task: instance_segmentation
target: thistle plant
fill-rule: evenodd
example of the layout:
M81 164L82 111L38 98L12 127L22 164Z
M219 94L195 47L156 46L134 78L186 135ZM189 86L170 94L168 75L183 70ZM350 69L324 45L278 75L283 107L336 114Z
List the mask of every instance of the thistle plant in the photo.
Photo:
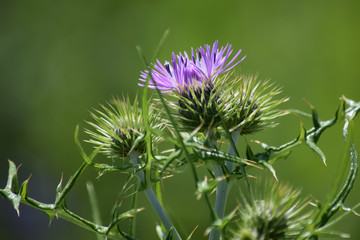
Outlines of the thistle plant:
M205 227L204 238L212 240L229 239L253 240L278 239L317 239L323 236L342 238L347 234L332 231L333 225L350 213L354 213L360 203L353 207L345 207L345 201L351 191L357 175L359 162L352 135L353 121L360 109L360 103L342 97L333 119L321 121L315 108L311 106L311 114L296 110L283 110L278 108L289 99L281 96L281 89L268 81L259 81L257 75L245 74L236 69L245 58L239 49L234 55L232 46L228 44L222 48L217 41L211 46L207 45L191 50L191 54L184 53L172 54L170 62L149 64L139 47L139 53L144 62L145 70L140 73L139 85L142 92L141 102L137 97L131 102L130 97L116 98L90 112L91 118L84 130L88 137L83 141L93 147L90 154L86 153L78 136L79 126L75 132L75 142L84 161L64 187L61 180L56 190L56 202L48 204L40 202L30 197L27 189L29 178L19 186L17 176L18 167L9 160L9 174L7 184L0 191L0 195L8 199L19 214L19 203L28 205L46 213L51 220L56 216L97 234L98 239L137 239L135 218L142 217L136 213L145 210L136 204L136 196L143 191L157 215L160 225L153 227L161 240L179 239L195 239L192 232L180 231L177 224L186 220L167 215L167 206L163 204L161 185L165 185L169 177L176 178L183 171L190 169L194 182L196 198L202 201L209 210L210 224ZM344 123L343 138L346 143L345 152L333 188L324 202L308 197L302 197L299 190L295 190L276 176L275 161L289 156L299 144L307 144L326 164L326 154L316 145L324 131L337 124ZM97 169L100 177L110 172L125 174L132 187L126 188L132 198L131 209L121 213L119 204L116 200L107 224L101 225L99 219L85 219L69 209L66 203L66 197L87 167ZM277 126L277 118L287 114L294 114L312 118L313 127L305 129L300 118L300 133L280 146L275 146L259 141L246 141L238 147L238 139ZM228 212L226 207L230 190L243 185L237 207ZM274 179L263 181L253 168L259 168L270 172ZM95 194L89 182L88 189L93 211L98 211ZM130 228L125 228L119 222L129 220ZM260 145L261 151L255 151L254 143ZM149 99L148 91L155 91Z

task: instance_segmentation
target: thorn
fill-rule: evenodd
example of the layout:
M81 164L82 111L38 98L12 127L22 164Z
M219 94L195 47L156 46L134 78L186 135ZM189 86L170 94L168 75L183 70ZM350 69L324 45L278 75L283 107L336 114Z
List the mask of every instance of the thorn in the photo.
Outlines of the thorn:
M277 177L275 172L274 171L273 176L278 183L279 181Z
M327 167L326 159L325 158L321 159L323 160L323 164Z
M199 225L197 225L190 234L189 237L191 237L197 229Z
M360 217L360 214L355 211L356 210L352 210L353 214L359 217Z
M61 178L59 184L60 185L62 185L63 177L63 171L61 174Z
M311 109L312 110L316 109L315 108L311 103L304 98L303 99L303 100L306 104L307 102L307 104Z
M32 173L30 173L30 174L26 181L29 181L32 176Z
M21 165L20 163L16 169L16 171L17 173L19 169L22 165L22 162Z

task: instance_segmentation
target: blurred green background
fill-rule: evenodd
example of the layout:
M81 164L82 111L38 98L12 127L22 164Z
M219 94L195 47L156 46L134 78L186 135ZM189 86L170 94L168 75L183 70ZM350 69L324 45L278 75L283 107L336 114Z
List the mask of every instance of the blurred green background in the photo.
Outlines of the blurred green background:
M79 167L82 161L73 140L74 126L86 127L84 120L90 120L89 110L117 95L128 94L133 97L138 91L137 83L140 70L144 68L136 50L136 45L141 45L147 56L151 58L164 31L169 27L171 32L159 56L160 60L170 59L171 53L186 50L219 40L221 46L231 42L235 50L242 48L247 57L240 65L243 73L259 73L261 79L270 79L284 88L283 96L290 96L291 100L282 107L309 110L304 97L317 108L321 119L325 120L332 117L337 107L341 94L360 102L360 6L359 1L200 1L145 1L95 0L79 1L46 1L42 0L20 1L0 0L0 186L5 186L8 164L7 159L13 160L17 165L22 164L19 173L21 182L32 174L29 185L30 197L46 202L52 202L55 197L55 189L63 173L66 180ZM326 132L319 143L328 158L328 167L324 166L316 155L304 146L299 146L288 159L275 163L279 180L303 189L304 195L312 194L316 199L324 200L333 183L343 150L340 125ZM21 205L19 218L8 201L0 198L0 231L2 239L96 239L95 235L64 221L55 219L50 226L46 215L28 207ZM171 215L179 220L178 225L184 233L189 233L200 223L194 239L204 239L203 232L210 219L204 202L195 200L191 175L186 171L165 182L165 199ZM86 179L91 179L99 196L103 220L107 222L112 206L124 183L124 175L108 174L98 181L96 172L89 168L69 195L67 203L71 209L86 217L91 217L85 185ZM293 115L282 118L280 127L249 137L278 145L293 138L298 134L298 121ZM143 239L155 239L155 223L159 222L142 194L138 204L148 209L138 215L138 238ZM351 239L360 239L360 218L350 215L334 229L352 234ZM348 200L348 205L352 206L360 200L359 179ZM356 122L355 141L360 150L360 122L358 118ZM238 197L234 195L230 197L235 205ZM310 121L305 121L305 127L311 127Z

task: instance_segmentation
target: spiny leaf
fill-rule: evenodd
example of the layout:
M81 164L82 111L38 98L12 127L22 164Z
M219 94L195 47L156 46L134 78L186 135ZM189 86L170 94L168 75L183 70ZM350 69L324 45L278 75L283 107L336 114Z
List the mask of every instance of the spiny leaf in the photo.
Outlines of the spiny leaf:
M3 189L4 194L1 194L5 197L12 202L13 206L16 211L18 216L19 216L19 207L21 200L21 196L19 193L19 189L17 175L17 169L15 164L10 160L8 160L9 162L8 178L7 183L5 189Z
M12 192L16 194L20 193L19 192L18 180L17 175L17 169L15 164L10 160L8 160L9 162L8 179L7 183L5 188L10 190Z
M28 181L30 180L31 176L31 174L28 179L23 182L20 189L20 194L22 199L27 199L28 195Z
M198 156L199 157L204 160L211 160L219 162L222 162L229 161L246 165L250 165L254 166L253 164L249 162L242 158L232 155L231 155L215 149L204 149L194 148L194 150Z
M83 149L79 141L78 136L79 129L79 125L77 125L75 129L74 138L76 144L85 162L88 162L86 163L91 164L91 162L88 158Z
M56 197L61 194L62 190L62 183L63 179L63 175L62 173L61 178L59 184L57 185L56 192Z
M313 137L308 137L306 140L306 144L316 153L320 156L325 166L327 165L326 162L326 158L324 154L318 146L316 145L314 140Z
M282 159L282 158L286 159L291 153L291 151L288 151L284 153L276 156L272 158L267 161L268 162L271 164L274 164L276 160L277 161L278 159Z
M299 117L300 128L300 132L297 138L297 142L301 143L306 137L306 130L303 125L303 124L300 118Z
M21 200L21 196L19 195L12 195L12 196L10 200L13 204L14 208L16 211L18 216L20 215L19 211L19 207Z
M276 175L276 171L275 170L271 164L263 160L259 161L258 163L268 169L272 174L276 181L278 181L278 179Z
M224 231L224 230L226 227L234 217L238 209L239 208L235 208L233 211L226 216L225 217L216 219L211 225L211 226L208 227L205 232L206 235L210 233L212 230L217 229L215 230L220 230Z
M308 104L312 111L312 117L313 123L315 130L319 129L321 125L320 118L319 120L318 114L315 108L311 103L304 99L304 101Z
M112 229L114 227L120 222L128 218L134 217L135 214L143 210L145 208L138 208L136 209L132 209L128 211L116 216L112 221L108 227L108 229L106 233L107 236Z
M224 179L214 179L213 181L209 182L207 178L205 177L203 181L199 181L197 184L196 195L197 195L197 199L200 199L203 194L213 191L216 187L219 182L223 180Z
M75 173L72 177L71 176L68 182L61 193L56 196L55 205L55 207L58 207L60 205L74 185L76 181L78 178L88 165L85 161Z

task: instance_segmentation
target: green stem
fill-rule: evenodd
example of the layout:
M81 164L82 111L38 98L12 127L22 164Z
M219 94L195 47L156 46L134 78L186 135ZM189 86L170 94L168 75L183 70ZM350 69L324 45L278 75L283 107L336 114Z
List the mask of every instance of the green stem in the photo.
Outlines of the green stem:
M100 225L102 224L100 211L99 206L96 195L93 183L90 181L89 180L86 184L87 189L89 197L91 207L92 211L92 215L94 223ZM97 239L100 240L104 240L104 237L99 234L96 234Z
M98 225L79 216L64 207L57 208L56 209L55 204L47 204L41 203L31 198L27 197L25 199L21 199L21 203L25 204L32 207L40 210L44 212L48 215L50 216L54 216L54 214L57 218L61 218L65 220L83 228L99 234L104 235L108 232L108 227ZM120 234L117 233L113 231L110 231L107 235L109 238L114 239L123 239Z
M227 199L228 193L228 182L224 179L217 184L216 198L215 205L215 211L217 215L220 219L224 217ZM232 132L231 137L231 142L228 149L228 154L235 155L236 146L238 141L239 134L239 130ZM214 173L216 178L225 178L224 174L220 164L216 163L214 163ZM212 230L209 236L209 240L216 240L220 239L220 232L217 230ZM233 162L230 161L225 161L225 165L230 173L232 169Z
M238 141L238 139L240 134L240 130L236 130L231 133L231 140L228 149L228 154L230 154L236 156L236 148ZM230 171L231 173L232 169L233 162L227 161L225 164L228 169L229 173Z
M72 188L79 177L88 165L88 163L84 162L83 162L79 169L76 172L70 179L69 181L64 188L56 198L55 205L57 207L62 203L66 196Z
M176 240L181 240L181 238L175 227L172 223L170 219L167 215L164 209L160 203L150 184L149 184L144 191L149 201L160 219L165 228L168 232L172 230ZM135 166L139 164L138 159L139 161L139 155L136 151L132 151L134 152L130 153L130 157L131 161ZM140 183L145 183L145 175L143 170L137 172L137 177Z
M129 226L130 232L130 236L135 236L136 224L136 220L135 216L129 220ZM138 197L137 192L135 192L132 199L132 209L136 209L137 205L137 201ZM139 184L137 182L135 185L135 188L136 190Z

